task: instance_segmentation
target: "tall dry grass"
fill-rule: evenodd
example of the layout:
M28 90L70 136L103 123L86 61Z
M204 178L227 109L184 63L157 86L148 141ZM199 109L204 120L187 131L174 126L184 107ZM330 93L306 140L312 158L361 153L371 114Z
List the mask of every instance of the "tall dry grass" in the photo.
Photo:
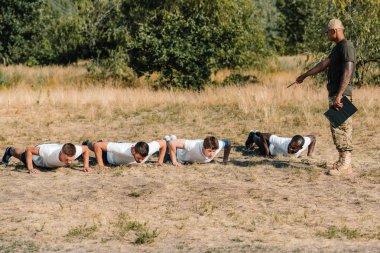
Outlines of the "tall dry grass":
M143 88L125 88L112 84L89 79L83 66L29 68L22 66L0 67L1 71L13 79L18 78L14 85L1 89L0 94L3 115L33 118L41 125L68 120L73 124L80 119L106 129L105 120L109 126L113 124L132 128L138 125L156 129L148 133L149 137L162 134L165 130L195 136L197 131L225 135L230 135L240 141L249 129L256 128L265 131L288 135L298 132L305 133L313 132L320 133L322 126L323 130L329 126L322 113L327 109L327 92L325 87L316 87L309 78L303 83L286 88L303 70L305 59L301 57L285 57L272 64L271 71L261 72L250 70L244 73L258 76L259 83L220 87L210 87L201 92L189 91L158 91L147 88L146 80L140 79ZM365 87L354 90L354 102L359 109L355 122L362 127L371 128L378 126L379 106L379 89L375 87ZM212 77L219 82L230 74L230 70L223 70Z

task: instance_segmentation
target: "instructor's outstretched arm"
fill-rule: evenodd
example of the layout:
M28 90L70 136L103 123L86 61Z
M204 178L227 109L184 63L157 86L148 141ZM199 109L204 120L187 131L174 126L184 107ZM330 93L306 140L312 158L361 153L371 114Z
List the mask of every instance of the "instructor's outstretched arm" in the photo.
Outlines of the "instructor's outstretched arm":
M317 73L321 72L326 69L329 65L330 64L330 60L328 57L326 58L320 62L315 66L311 69L306 72L298 77L297 78L296 80L298 83L302 83L306 77L317 74Z

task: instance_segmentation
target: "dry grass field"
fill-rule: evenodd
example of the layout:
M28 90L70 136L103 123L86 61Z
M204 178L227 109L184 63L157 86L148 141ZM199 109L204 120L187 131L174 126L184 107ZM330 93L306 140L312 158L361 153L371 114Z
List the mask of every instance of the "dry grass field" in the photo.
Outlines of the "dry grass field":
M200 93L189 91L155 91L149 88L149 81L139 80L144 88L123 88L113 83L97 83L86 78L84 68L79 66L38 68L30 69L20 66L0 68L16 85L0 88L0 141L1 153L9 145L22 148L28 145L51 142L80 144L85 139L113 141L132 141L161 139L165 134L174 134L182 138L203 138L209 134L232 140L233 146L229 164L223 166L221 155L213 163L176 168L170 165L156 167L157 156L144 165L116 167L105 173L94 165L91 173L82 173L80 163L70 168L61 168L30 175L24 167L13 158L9 167L0 166L0 252L249 252L380 252L380 88L368 87L354 90L354 102L360 111L354 116L354 150L353 155L354 175L347 177L332 177L324 175L326 162L334 161L337 156L331 137L328 123L323 114L327 107L327 93L325 87L317 88L308 79L304 84L286 88L302 71L301 58L282 58L271 72L248 71L259 78L259 83L206 89ZM250 128L285 136L314 133L318 138L313 158L292 159L281 157L270 160L257 156L254 151L245 150L243 144ZM213 78L220 81L228 74L226 69Z

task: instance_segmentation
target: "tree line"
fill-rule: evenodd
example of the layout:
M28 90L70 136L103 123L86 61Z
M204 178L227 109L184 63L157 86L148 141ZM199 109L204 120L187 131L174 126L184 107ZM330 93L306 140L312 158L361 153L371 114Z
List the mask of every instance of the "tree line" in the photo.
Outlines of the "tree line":
M328 43L322 31L328 20L334 17L341 19L346 26L346 36L352 40L358 51L357 83L369 82L380 84L379 74L372 70L379 67L380 23L380 0L206 0L22 0L0 0L0 59L2 64L22 64L31 65L68 64L83 60L88 61L88 72L100 78L119 78L128 82L137 76L148 75L156 72L160 75L157 81L157 87L201 89L209 82L212 73L224 68L239 69L250 67L263 67L268 56L282 55L307 54L317 58L320 54L329 52L332 44Z

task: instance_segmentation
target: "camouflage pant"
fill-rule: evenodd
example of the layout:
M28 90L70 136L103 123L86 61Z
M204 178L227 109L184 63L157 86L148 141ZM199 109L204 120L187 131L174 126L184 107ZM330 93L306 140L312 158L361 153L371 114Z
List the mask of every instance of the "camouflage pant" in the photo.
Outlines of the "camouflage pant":
M337 150L340 152L349 151L353 151L352 136L353 129L352 124L352 117L350 117L342 124L339 127L335 128L330 124L330 128L332 133L333 140ZM332 107L335 99L335 97L329 97L329 106ZM347 96L347 98L351 100L351 97Z

